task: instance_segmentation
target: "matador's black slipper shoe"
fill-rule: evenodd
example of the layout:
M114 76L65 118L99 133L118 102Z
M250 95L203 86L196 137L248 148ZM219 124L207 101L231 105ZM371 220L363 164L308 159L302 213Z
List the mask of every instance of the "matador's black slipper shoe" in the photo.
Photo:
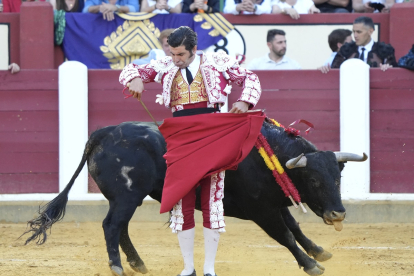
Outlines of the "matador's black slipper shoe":
M176 276L196 276L196 271L195 270L189 275L182 275L180 274Z
M213 275L211 275L209 272L208 274L204 274L204 276L213 276L217 276L217 274Z

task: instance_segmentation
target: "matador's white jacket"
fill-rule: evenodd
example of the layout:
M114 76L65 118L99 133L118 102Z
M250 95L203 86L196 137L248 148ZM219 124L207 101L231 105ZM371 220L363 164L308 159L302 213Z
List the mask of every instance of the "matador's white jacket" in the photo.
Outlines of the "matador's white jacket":
M200 72L201 72L208 97L208 106L212 107L217 103L222 105L226 102L227 95L231 93L231 88L230 83L235 83L236 85L243 86L243 90L241 95L237 100L250 103L253 108L257 103L261 94L261 88L259 80L256 74L240 66L235 59L229 56L224 52L204 53L198 50L197 54L201 55ZM174 79L179 69L173 62L171 57L168 56L157 60L152 60L150 64L144 65L136 65L131 63L124 68L119 78L120 83L125 86L134 78L140 77L145 84L153 81L162 83L163 87L162 95L165 106L174 112L183 109L182 105L170 106L171 94L171 87Z

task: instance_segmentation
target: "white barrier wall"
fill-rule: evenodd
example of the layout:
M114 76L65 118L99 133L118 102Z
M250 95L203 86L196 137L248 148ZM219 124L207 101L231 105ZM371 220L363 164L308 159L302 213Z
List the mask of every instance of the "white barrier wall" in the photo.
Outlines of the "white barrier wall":
M59 191L61 192L65 187L78 167L86 143L88 139L88 68L83 64L76 61L68 61L59 66ZM85 166L76 180L76 185L73 185L69 195L84 194L88 192L88 174L86 166Z
M369 110L370 108L369 95L370 88L369 83L369 71L370 67L360 59L351 59L344 62L340 69L340 147L341 151L359 154L365 153L370 157L370 121ZM370 159L364 162L347 162L346 169L342 172L341 191L343 197L350 198L359 198L359 196L369 193L370 173Z

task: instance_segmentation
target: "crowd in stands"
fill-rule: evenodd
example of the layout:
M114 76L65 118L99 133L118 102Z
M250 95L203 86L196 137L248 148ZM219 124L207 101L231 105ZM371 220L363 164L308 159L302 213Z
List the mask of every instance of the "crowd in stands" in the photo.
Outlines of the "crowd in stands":
M333 52L324 65L318 68L322 73L328 73L331 68L340 68L340 66L346 59L356 58L361 60L373 68L380 68L384 71L389 68L398 66L394 53L394 49L390 44L386 44L382 42L376 42L371 38L375 28L373 21L370 17L362 16L354 20L352 31L345 29L335 29L328 37L328 42L330 47ZM285 55L287 50L285 33L283 30L273 29L268 31L267 38L267 45L269 49L269 53L260 58L253 59L246 67L251 70L293 70L301 69L300 65L295 61L289 58ZM352 33L354 34L355 41L352 40Z
M353 12L362 13L375 13L377 12L388 13L393 5L397 3L410 2L414 0L224 0L224 4L223 13L233 14L237 15L242 14L284 14L294 19L300 18L300 14L327 13L349 13ZM195 13L199 12L210 13L220 12L220 0L25 0L28 1L43 1L50 2L55 10L63 10L67 12L102 13L105 20L113 20L114 13L142 12L168 14L169 13ZM22 0L0 0L0 12L19 12Z

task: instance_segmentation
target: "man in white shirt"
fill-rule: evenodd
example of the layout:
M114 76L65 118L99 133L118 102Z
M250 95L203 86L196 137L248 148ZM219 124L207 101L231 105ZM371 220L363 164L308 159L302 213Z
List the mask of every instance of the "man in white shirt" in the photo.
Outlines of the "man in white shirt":
M262 57L254 59L248 64L247 69L252 70L296 70L301 69L300 65L295 61L289 58L285 55L287 48L285 34L284 30L272 29L268 31L267 38L267 45L270 51L271 52Z
M270 14L272 9L271 4L271 0L226 0L225 3L224 10L223 8L223 13L228 13L236 15L242 14L246 15L247 14L257 14L255 15L264 14Z

